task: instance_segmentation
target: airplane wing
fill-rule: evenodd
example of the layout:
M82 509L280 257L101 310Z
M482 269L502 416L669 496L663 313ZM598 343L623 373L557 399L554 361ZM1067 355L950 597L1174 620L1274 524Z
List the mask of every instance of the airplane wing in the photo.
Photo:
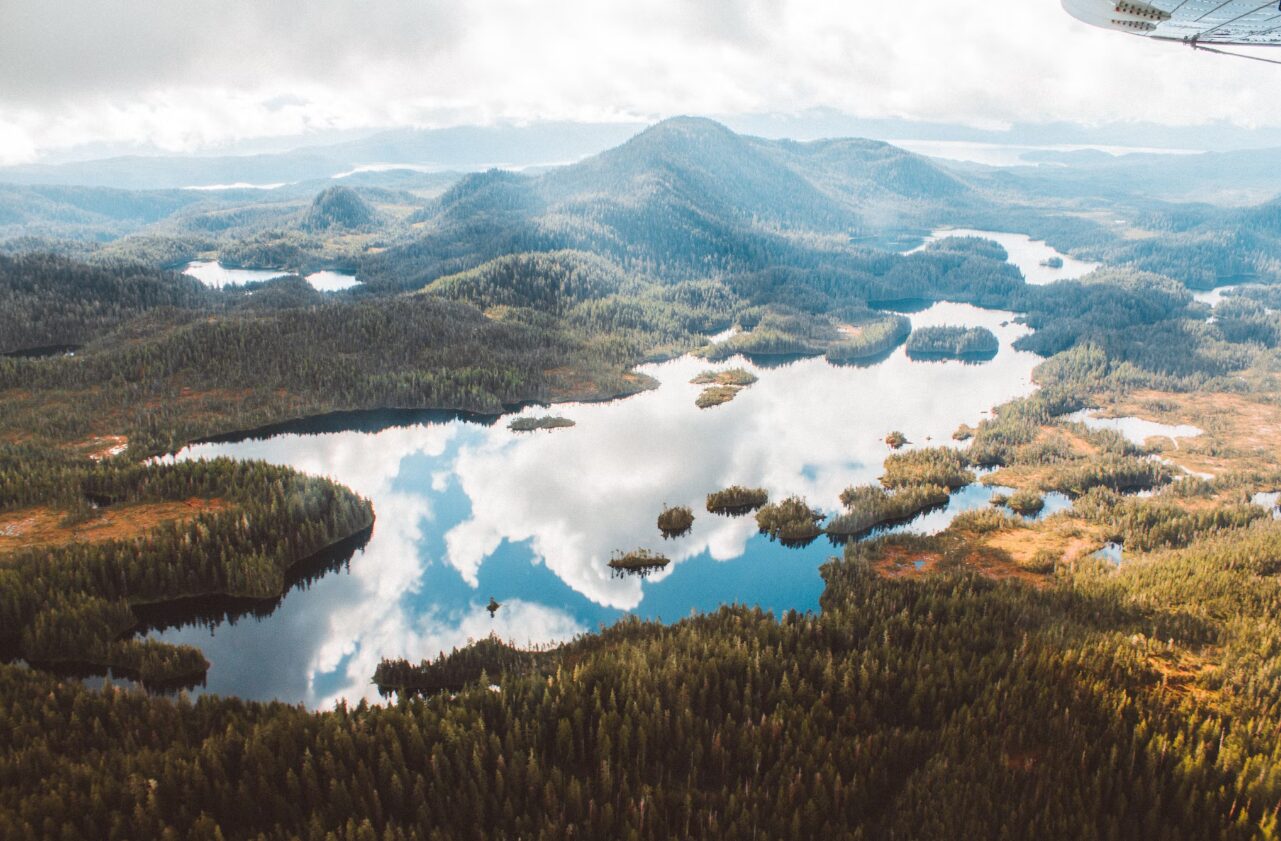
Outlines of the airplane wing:
M1190 43L1246 45L1281 45L1281 0L1134 0L1062 0L1063 8L1077 18L1089 24L1152 38Z

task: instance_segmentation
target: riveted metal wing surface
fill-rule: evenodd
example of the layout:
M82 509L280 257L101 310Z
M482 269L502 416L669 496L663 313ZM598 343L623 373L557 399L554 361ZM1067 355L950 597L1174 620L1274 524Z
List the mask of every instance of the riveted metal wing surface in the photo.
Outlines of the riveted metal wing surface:
M1151 38L1197 44L1274 45L1281 46L1281 0L1271 0L1265 3L1258 0L1062 0L1063 6L1073 16L1089 24Z

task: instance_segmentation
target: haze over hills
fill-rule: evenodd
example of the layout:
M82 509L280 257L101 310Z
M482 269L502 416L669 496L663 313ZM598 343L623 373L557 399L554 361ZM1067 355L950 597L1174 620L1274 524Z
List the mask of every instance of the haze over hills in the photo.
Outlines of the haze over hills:
M320 131L306 135L248 138L180 154L131 144L97 144L49 150L33 163L0 167L0 182L78 184L152 189L206 184L263 183L328 177L361 164L396 163L465 170L501 165L518 167L571 161L621 143L648 123L627 120L607 123L537 122L428 129L402 128ZM1169 126L1132 122L1085 125L1065 122L1016 124L995 129L955 123L891 118L859 118L824 108L793 114L735 114L713 117L738 133L774 139L814 140L845 137L955 145L979 144L1020 149L1029 162L1075 145L1113 149L1247 150L1281 147L1281 130L1263 127L1248 129L1219 123L1185 126Z
M243 141L222 152L127 154L105 157L88 147L69 159L0 167L0 183L29 185L96 186L130 189L159 189L237 185L279 185L328 179L363 168L399 166L434 172L483 170L493 167L521 169L569 163L617 146L646 127L640 122L585 123L537 122L526 125L463 126L440 129L403 128L363 132L364 136L338 142L315 138L297 138L297 148L278 150L287 140ZM1017 125L995 131L954 124L888 119L861 119L816 110L798 115L735 115L720 121L742 134L772 139L819 140L860 137L923 142L923 148L957 148L945 154L965 156L965 143L1020 149L1008 156L1028 163L1113 164L1129 148L1167 147L1173 150L1240 152L1241 156L1224 155L1204 177L1226 179L1236 186L1219 194L1236 202L1277 184L1271 149L1281 147L1281 133L1265 130L1248 131L1217 125L1175 128L1136 124L1107 124L1091 127L1065 124ZM1163 154L1133 161L1154 167L1159 173L1141 180L1142 187L1168 190L1178 177L1159 178L1160 167L1171 163ZM1072 144L1108 148L1113 151L1061 151Z
M934 163L886 144L864 141L801 144L740 136L712 120L676 117L653 126L619 146L585 160L535 176L493 172L467 176L412 218L423 229L411 242L392 247L361 264L371 283L396 276L398 283L417 287L439 275L512 251L570 248L596 251L632 265L689 276L737 267L760 267L772 260L763 254L798 252L783 262L813 260L798 253L847 248L853 240L892 227L927 224L945 206L953 210L984 205L981 193Z
M64 250L140 234L169 240L164 263L219 247L209 237L272 238L288 233L317 194L336 183L354 189L382 210L384 244L395 254L460 269L473 263L461 255L490 256L531 247L599 247L618 255L653 249L687 236L711 252L741 240L744 231L776 248L801 233L846 236L890 248L905 235L939 224L996 225L1054 238L1059 247L1097 247L1113 238L1101 208L1111 216L1154 219L1165 212L1153 197L1255 203L1281 192L1281 154L1266 150L1187 155L1108 155L1098 152L1046 153L1042 166L1005 169L950 163L917 155L885 142L853 138L792 141L741 135L710 119L674 118L638 132L633 125L538 124L527 127L385 132L350 142L273 155L126 159L0 170L0 242L41 237ZM208 181L294 182L273 189L149 190L140 186L188 183L199 174ZM493 158L542 163L586 155L580 161L535 172L466 175L461 170L487 167ZM424 172L411 168L371 169L332 179L362 162L425 161L453 162L461 172ZM47 180L128 185L129 189L77 185L4 183ZM240 241L224 256L253 261L253 243ZM369 274L382 274L386 257L369 261ZM1157 229L1178 228L1162 216ZM1222 219L1207 211L1202 221ZM431 279L429 269L412 279Z
M517 168L570 162L622 142L643 126L631 123L538 123L526 126L463 127L433 130L393 129L343 143L301 147L290 151L259 154L206 156L190 155L123 156L96 160L0 167L0 182L16 184L47 184L112 187L134 189L160 189L242 184L269 185L338 177L364 166L400 165L423 167L433 171L470 171L498 166Z
M581 161L536 172L423 173L405 169L357 173L337 181L325 178L267 190L126 190L83 186L0 185L0 247L14 252L47 249L99 259L128 258L163 267L215 256L233 264L296 271L355 266L368 287L411 289L506 254L571 249L595 251L634 269L686 277L788 266L805 271L848 261L861 246L895 249L939 225L1027 232L1086 257L1179 275L1191 285L1212 286L1223 278L1271 270L1272 232L1248 227L1241 232L1237 215L1207 203L1171 205L1135 188L1149 182L1205 183L1218 192L1236 190L1248 174L1253 192L1267 191L1270 177L1281 191L1281 174L1267 174L1268 152L1105 158L1083 153L1037 168L957 167L883 142L852 138L798 142L741 135L710 119L667 119ZM339 243L309 209L321 196L342 197L348 207L333 218L348 218L362 236ZM1231 235L1239 246L1228 251L1214 246Z

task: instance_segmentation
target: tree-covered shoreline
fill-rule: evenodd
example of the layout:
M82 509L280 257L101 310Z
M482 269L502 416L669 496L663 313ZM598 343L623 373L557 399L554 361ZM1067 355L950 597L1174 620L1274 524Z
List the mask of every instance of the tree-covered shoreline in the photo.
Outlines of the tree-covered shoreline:
M327 480L306 477L286 468L225 460L136 465L118 461L98 463L7 447L0 450L0 513L55 510L70 524L103 516L107 511L174 500L211 499L219 506L184 518L163 520L127 535L102 540L19 547L0 555L0 642L33 665L109 669L157 687L199 681L209 665L197 649L130 637L140 621L133 610L212 596L272 600L288 590L290 570L319 553L372 527L374 514L368 502Z
M1275 208L1139 207L1131 239L1065 203L1058 210L1027 192L1028 176L959 175L882 143L845 140L796 145L743 137L705 120L672 120L603 155L541 174L476 173L438 184L269 195L265 200L38 188L0 190L25 236L0 245L0 515L38 508L70 530L110 509L133 531L105 540L26 545L0 557L0 640L31 664L107 667L157 687L203 674L203 654L130 636L140 625L186 621L188 609L214 622L271 604L298 579L330 569L303 563L339 540L359 541L376 512L345 487L258 462L141 463L192 441L320 415L381 409L499 411L518 403L610 398L650 387L635 366L695 351L706 358L824 356L834 364L871 364L912 338L910 319L877 305L946 301L1009 311L1030 329L1014 346L1041 355L1037 392L965 427L966 448L901 449L887 458L881 487L851 487L827 531L848 539L930 508L979 480L1014 488L1012 507L1031 513L1051 490L1069 497L1072 510L1033 520L990 507L958 515L942 533L850 541L824 568L820 613L772 615L738 605L664 625L628 619L558 647L528 653L489 639L428 661L386 661L372 677L397 700L321 711L221 697L158 697L116 686L98 690L30 668L0 664L0 837L257 839L636 838L1275 838L1281 795L1279 588L1281 529L1250 496L1281 487L1281 449L1270 435L1281 388L1281 343L1270 289L1239 292L1211 311L1189 294L1231 273L1277 277ZM1109 264L1085 278L1031 287L994 241L946 236L906 255L865 248L888 210L903 228L928 230L942 222L1028 232ZM326 296L296 277L216 291L162 268L197 256L248 265L354 265L363 285ZM1175 451L1082 427L1064 415L1104 404L1171 420L1202 402L1214 413L1204 440ZM756 514L758 528L790 544L817 539L829 500L769 499L763 489L730 487L706 497L711 514ZM614 559L620 576L675 562L640 549ZM1127 561L1115 569L1093 554L1105 541L1124 544ZM64 345L74 356L11 356ZM1212 462L1213 481L1191 475Z

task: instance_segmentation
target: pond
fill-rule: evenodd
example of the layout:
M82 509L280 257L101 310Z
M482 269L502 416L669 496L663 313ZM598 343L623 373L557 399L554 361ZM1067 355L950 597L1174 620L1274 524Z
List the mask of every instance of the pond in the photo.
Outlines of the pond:
M975 237L995 241L1006 250L1010 262L1018 267L1030 285L1043 285L1060 280L1081 278L1098 268L1100 264L1079 260L1058 251L1042 241L1034 240L1022 234L964 229L942 228L932 232L921 245L907 253L920 250L933 242L950 237Z
M1082 423L1090 429L1107 429L1119 432L1129 441L1140 446L1144 445L1149 438L1168 438L1177 450L1180 445L1180 439L1197 437L1203 434L1203 430L1191 425L1171 425L1135 417L1100 417L1094 410L1086 409L1065 416L1066 420Z
M215 288L254 282L261 282L289 275L288 271L271 269L233 268L224 266L216 261L192 261L182 269L182 273L192 276L207 286ZM351 274L328 270L323 270L306 275L304 279L318 291L329 292L347 289L359 284L355 276Z
M1124 563L1124 548L1121 543L1113 541L1107 543L1101 548L1094 553L1094 556L1114 566L1119 567Z
M354 287L360 283L353 274L346 273L329 270L322 270L305 276L305 280L314 288L322 292L329 292L340 291Z
M916 447L949 443L959 423L977 424L991 407L1033 391L1031 375L1040 358L1010 347L1029 328L1013 323L1011 313L944 303L910 317L914 324L984 325L998 336L1002 346L993 360L979 365L953 361L913 362L901 348L869 367L836 367L819 358L765 366L737 358L716 367L746 366L760 378L729 403L702 411L694 406L701 387L688 382L709 364L691 356L642 367L661 387L627 399L604 403L557 405L549 411L574 421L574 427L520 434L507 429L512 418L546 416L547 407L532 407L494 421L422 415L383 429L372 415L363 423L321 421L261 439L193 445L176 454L181 459L221 456L264 459L333 478L372 500L378 519L368 544L355 552L347 569L325 575L286 596L269 616L159 631L158 638L200 646L212 663L206 691L324 706L376 695L369 679L381 657L429 658L492 632L519 644L555 642L612 622L628 613L670 622L732 602L775 610L816 610L823 586L818 567L841 550L822 538L803 549L788 549L757 533L753 517L727 518L705 512L705 495L732 484L765 487L775 500L797 493L831 514L839 509L839 492L849 485L877 481L889 451L883 438L900 429ZM612 577L606 563L613 552L642 548L661 552L673 563L647 580ZM986 506L994 490L976 485L958 492L946 512L932 512L900 529L937 532L958 510ZM697 517L690 535L664 541L654 522L664 505L690 505ZM491 596L504 605L493 619L483 608Z
M1251 498L1251 502L1268 510L1273 519L1281 519L1281 492L1271 491L1254 493Z

